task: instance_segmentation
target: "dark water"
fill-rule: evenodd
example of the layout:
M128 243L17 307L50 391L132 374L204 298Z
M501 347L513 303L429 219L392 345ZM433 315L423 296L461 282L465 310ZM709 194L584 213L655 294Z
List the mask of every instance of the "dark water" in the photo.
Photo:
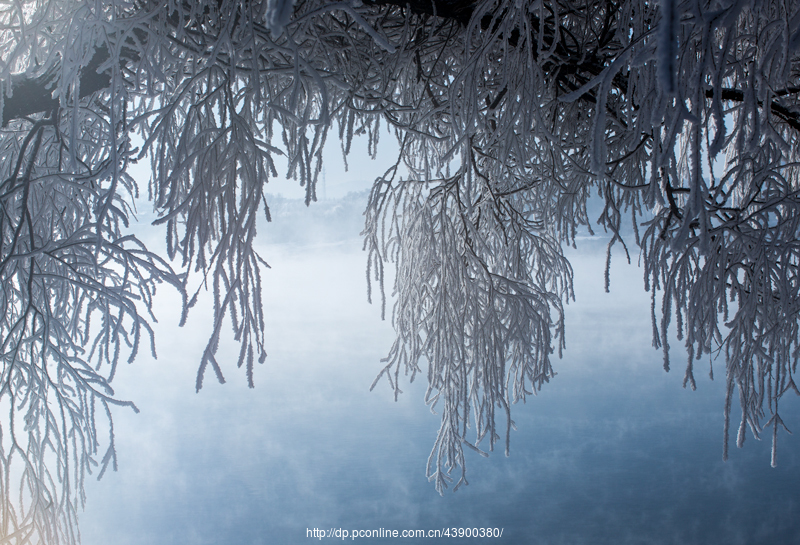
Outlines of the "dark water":
M603 257L597 242L583 241L580 253L573 253L578 301L568 307L568 349L555 364L558 376L527 404L515 406L510 458L496 451L487 460L468 452L468 486L440 497L425 477L425 465L439 422L423 403L424 379L407 386L396 404L386 383L367 391L393 338L390 323L379 320L379 309L365 303L364 256L356 239L344 242L270 249L267 299L269 358L256 372L256 389L247 390L244 374L235 369L235 347L231 343L226 386L217 385L209 375L201 394L194 394L194 374L209 326L198 313L184 330L170 326L177 322L167 299L159 316L161 323L159 361L138 361L115 379L120 394L138 401L141 415L118 414L117 435L121 469L88 486L88 505L81 519L84 544L283 544L342 541L307 537L314 530L434 530L449 527L502 528L503 538L443 539L450 543L624 544L800 543L800 437L780 434L778 468L770 468L770 436L759 442L749 434L744 450L732 446L730 460L722 462L723 361L715 362L716 381L707 380L707 361L697 367L698 391L682 389L684 353L674 340L672 373L663 372L660 353L650 347L649 301L637 269L614 261L611 294L602 293ZM800 403L793 397L784 401L783 416L790 429L800 428ZM359 542L443 542L438 539L372 539Z

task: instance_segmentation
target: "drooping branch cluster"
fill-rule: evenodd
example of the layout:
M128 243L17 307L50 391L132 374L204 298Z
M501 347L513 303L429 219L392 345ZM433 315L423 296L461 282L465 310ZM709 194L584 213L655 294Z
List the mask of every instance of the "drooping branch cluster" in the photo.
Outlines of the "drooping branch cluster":
M130 143L125 95L119 71L108 74L104 95L70 104L69 96L82 97L76 82L60 87L65 105L11 120L8 116L0 138L0 398L5 417L0 425L0 535L5 543L73 543L77 541L77 510L84 502L83 485L85 476L99 466L99 475L117 464L111 406L136 406L116 398L110 384L121 359L132 361L143 344L155 351L150 312L158 284L166 282L180 289L180 280L167 262L147 249L127 228L136 185L126 170L135 154ZM51 94L59 96L58 70L75 71L75 61L56 38L63 31L77 49L87 45L84 39L65 30L78 19L91 23L91 11L68 9L57 3L45 3L39 12L30 5L7 5L2 8L2 33L7 56L3 58L3 83L13 85L25 77L52 82ZM13 94L6 103L14 107Z
M116 398L110 384L121 358L132 361L143 343L155 351L150 312L157 285L165 282L180 288L180 281L167 262L153 253L126 230L136 186L125 170L133 154L125 128L125 104L112 92L89 108L65 109L11 124L3 131L0 147L0 298L0 402L7 417L0 424L0 534L7 543L75 543L77 510L83 501L83 477L99 465L99 475L116 463L111 406L136 406Z
M793 378L797 364L797 217L798 82L800 5L765 2L747 8L736 2L665 2L658 6L635 2L600 1L535 3L485 2L472 4L467 23L462 11L447 18L450 3L440 3L444 18L422 8L405 16L416 21L410 68L400 72L396 102L409 110L393 119L410 180L397 180L394 170L376 184L368 213L367 246L376 254L398 260L396 323L399 339L388 360L395 389L401 366L414 376L420 356L428 360L432 399L456 389L464 401L478 382L480 371L454 379L436 370L460 368L475 339L494 339L492 329L463 327L469 311L449 301L449 288L480 302L468 273L454 274L444 258L417 259L437 246L416 232L436 233L455 258L468 261L470 242L521 227L532 237L570 241L576 226L586 221L586 197L596 189L606 202L598 222L613 233L610 243L627 244L621 235L624 217L632 218L646 273L646 287L653 291L654 345L663 346L668 369L668 327L674 315L689 355L685 381L694 387L693 360L719 350L726 358L728 391L725 406L725 458L733 395L738 391L742 414L738 443L742 444L746 424L757 437L765 426L771 426L775 464L780 398L787 390L797 390ZM483 191L508 204L532 223L510 217L493 223L472 222L478 233L445 229L446 223L422 219L428 211L442 209L441 195L464 195L447 215L455 226L484 199ZM458 428L433 451L448 471L464 463L458 441L466 440L466 402L445 409L441 435ZM502 388L484 396L501 406ZM473 409L479 438L484 413ZM661 293L661 319L655 314L656 294ZM475 303L492 313L492 303ZM441 487L439 463L433 473ZM439 352L431 342L451 348ZM499 346L511 348L507 338Z
M197 375L198 390L209 367L224 381L216 351L226 319L242 347L237 359L253 386L255 362L265 357L260 258L252 247L268 181L284 173L299 179L311 204L329 129L336 130L346 157L356 136L365 135L374 157L383 126L392 129L401 148L397 164L375 182L366 213L365 247L385 305L385 260L396 265L394 321L398 336L381 375L400 393L400 373L416 375L427 361L428 403L442 412L442 423L429 464L429 474L441 491L455 468L465 474L464 444L477 449L487 435L490 449L511 425L510 407L553 376L550 354L564 343L563 303L571 294L571 272L560 245L573 242L578 227L596 219L629 252L622 222L632 220L653 301L654 344L663 347L668 368L668 327L674 316L690 357L685 382L694 386L693 361L719 350L727 359L726 443L733 396L738 390L742 412L739 445L748 424L755 434L772 425L774 446L779 425L778 400L794 383L797 360L797 253L800 7L797 2L652 2L614 0L329 2L145 0L85 3L33 0L0 10L0 108L2 112L2 286L6 315L0 325L6 378L18 373L74 377L67 391L56 381L7 380L3 396L49 391L62 404L112 403L108 384L122 348L150 335L146 317L157 283L167 281L186 294L185 312L205 286L212 289L214 326ZM152 161L150 193L178 273L124 231L136 187L125 171L132 160ZM94 437L93 412L80 407L73 425ZM96 448L66 445L63 423L56 459ZM600 218L588 218L586 202L593 192L605 201ZM91 346L106 372L89 365ZM34 421L30 433L40 433L46 420Z

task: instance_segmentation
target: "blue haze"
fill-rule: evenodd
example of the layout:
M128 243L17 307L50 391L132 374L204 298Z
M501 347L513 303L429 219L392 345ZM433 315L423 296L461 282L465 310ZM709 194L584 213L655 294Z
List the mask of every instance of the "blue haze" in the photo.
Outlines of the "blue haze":
M487 460L467 452L469 485L440 497L425 477L425 464L440 422L423 403L425 375L405 386L397 403L385 382L368 391L394 338L390 321L381 322L379 306L366 304L365 259L358 236L365 193L320 202L308 210L295 200L273 197L274 225L262 228L258 244L272 268L264 273L269 357L255 372L256 389L248 390L243 371L235 368L237 346L229 339L222 349L227 385L218 385L210 373L200 394L194 392L194 375L210 327L199 303L185 328L177 328L176 298L167 292L160 295L157 362L141 358L114 379L118 395L135 400L142 414L117 411L116 424L120 469L87 486L88 504L80 519L84 545L235 544L288 544L320 542L307 537L307 529L440 529L444 527L503 527L501 539L448 539L447 543L615 544L723 544L800 543L800 444L797 435L780 434L778 468L770 468L769 433L759 442L749 433L743 450L732 445L729 462L722 462L724 360L714 362L715 382L707 378L708 361L697 362L697 392L681 388L685 355L678 340L672 339L673 371L664 373L660 352L652 349L648 294L642 290L641 270L618 257L612 262L610 295L602 291L606 236L582 237L569 255L575 270L577 301L567 307L567 349L555 365L558 375L535 397L512 408L517 430L512 432L510 458L495 450ZM783 418L792 431L800 427L800 402L788 394L782 404ZM359 539L367 543L416 542L411 539Z

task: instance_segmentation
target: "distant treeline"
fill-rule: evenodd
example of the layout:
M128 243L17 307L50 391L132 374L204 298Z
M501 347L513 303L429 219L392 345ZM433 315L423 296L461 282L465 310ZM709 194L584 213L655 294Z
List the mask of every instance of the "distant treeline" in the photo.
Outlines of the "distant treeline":
M271 244L306 244L329 243L357 238L364 227L364 218L363 214L369 194L367 191L349 193L342 198L321 200L307 207L302 199L293 199L267 194L266 197L272 222L263 224L259 229L259 240Z

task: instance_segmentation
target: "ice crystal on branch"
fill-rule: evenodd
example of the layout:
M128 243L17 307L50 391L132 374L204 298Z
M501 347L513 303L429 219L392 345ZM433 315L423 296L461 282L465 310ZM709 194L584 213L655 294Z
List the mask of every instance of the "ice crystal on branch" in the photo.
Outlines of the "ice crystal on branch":
M775 462L781 396L795 387L798 352L798 156L800 129L800 4L796 1L487 0L474 2L377 0L359 2L150 0L78 2L30 0L0 6L0 234L2 401L9 411L0 446L2 473L2 532L7 542L72 542L84 471L114 462L113 440L98 440L96 413L111 421L110 404L119 403L109 385L120 357L132 359L142 343L152 343L150 308L157 284L168 282L185 295L184 315L207 286L213 293L213 331L200 361L197 389L209 371L224 381L217 350L223 325L229 323L242 346L236 360L253 386L256 363L265 357L261 286L264 261L253 249L258 214L270 215L264 189L269 180L285 174L298 180L313 203L323 148L333 127L346 156L356 136L365 135L374 156L382 128L391 128L401 148L396 166L376 180L365 216L369 271L385 304L384 265L397 266L393 320L398 335L381 374L399 394L403 373L413 378L427 364L428 400L443 422L429 461L429 474L441 491L456 469L465 480L464 445L480 450L508 437L512 406L553 377L551 354L564 345L564 303L572 296L571 271L560 247L573 242L578 227L597 221L628 254L638 245L653 306L654 341L669 364L669 324L674 320L689 354L685 383L694 387L694 361L704 354L721 353L726 360L725 448L735 393L742 411L738 443L771 427ZM168 256L158 257L127 231L136 185L126 171L133 160L151 160L149 195L166 233ZM585 202L595 192L605 201L600 217L589 218ZM621 235L625 221L634 222L634 241ZM13 498L14 478L24 483L22 496Z

